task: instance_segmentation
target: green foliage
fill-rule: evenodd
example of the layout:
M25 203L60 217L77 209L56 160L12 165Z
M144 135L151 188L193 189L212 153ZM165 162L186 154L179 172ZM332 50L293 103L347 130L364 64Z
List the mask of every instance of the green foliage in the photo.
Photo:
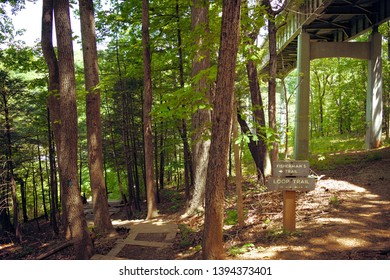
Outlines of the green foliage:
M367 62L350 59L326 59L316 60L312 62L311 73L311 86L312 90L311 95L311 131L313 135L321 137L342 134L353 134L362 135L365 131L365 104L366 92ZM354 72L349 70L354 68Z
M252 243L248 243L241 246L234 246L230 248L229 249L229 253L231 256L235 256L244 254L255 249L256 248L254 244Z
M329 137L315 137L311 139L310 144L310 148L313 154L318 154L325 155L329 153L338 152L347 152L349 151L360 150L364 148L364 139L361 137L352 137L348 135L342 135L336 136L337 135Z
M226 212L226 216L224 222L225 225L236 225L238 221L238 214L236 209L227 209Z
M333 206L334 207L338 207L340 204L341 203L338 197L336 195L329 198L329 205Z
M310 160L310 163L313 168L322 170L333 169L337 168L339 166L344 166L357 163L363 160L367 162L376 161L381 160L383 156L380 151L374 151L370 153L363 159L362 159L358 152L353 156L349 153L354 153L355 151L364 150L365 145L363 137L349 137L345 135L337 137L333 137L315 138L311 140L311 144L312 156ZM384 145L388 146L385 141Z
M175 213L183 209L183 198L181 193L175 189L173 188L165 187L161 192L162 199L165 201L169 201L170 202L165 210L166 210L171 213Z
M194 236L196 232L191 228L184 224L179 224L178 226L180 234L180 239L179 246L185 248L194 245Z
M186 119L199 109L210 109L209 103L204 94L199 92L194 91L192 87L188 86L188 87L181 88L171 93L165 93L162 97L161 102L153 107L152 115L156 118L157 121L162 121L173 120Z
M280 239L292 238L297 237L301 237L303 236L303 232L298 230L296 231L291 231L283 229L269 229L271 230L267 230L266 237L267 240L274 242Z

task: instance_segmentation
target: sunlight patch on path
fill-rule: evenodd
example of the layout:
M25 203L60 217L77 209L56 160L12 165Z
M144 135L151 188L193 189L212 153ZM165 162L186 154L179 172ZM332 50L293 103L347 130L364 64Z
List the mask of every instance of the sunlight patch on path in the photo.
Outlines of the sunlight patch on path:
M327 180L322 180L317 183L318 188L319 187L322 187L333 190L342 191L352 191L360 193L366 192L368 191L364 188L348 182L346 181L337 180L333 179L325 179Z
M351 219L348 219L336 217L327 217L323 218L318 218L316 221L319 223L328 224L326 225L335 224L347 224L352 225L350 224L365 226L365 223L360 222L356 221L352 221Z

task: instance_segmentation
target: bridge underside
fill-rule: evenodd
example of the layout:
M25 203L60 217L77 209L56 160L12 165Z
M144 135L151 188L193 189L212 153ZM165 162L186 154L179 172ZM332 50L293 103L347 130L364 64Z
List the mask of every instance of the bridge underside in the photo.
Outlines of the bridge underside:
M278 63L278 75L285 75L296 67L299 73L297 82L298 88L296 102L295 138L294 155L295 159L308 159L309 153L309 126L310 114L309 110L310 98L310 60L318 58L333 57L349 57L368 60L368 82L366 116L366 145L368 149L375 148L381 145L383 107L382 102L382 71L381 48L382 37L378 32L378 26L390 19L390 1L386 0L306 0L304 5L297 7L287 7L288 14L285 25L280 28L277 35ZM372 31L369 42L351 42L354 38L371 29ZM268 73L269 67L266 63L260 71L264 74Z
M386 21L390 18L390 1L386 0L312 0L306 2L305 6L298 8L291 7L287 20L287 24L278 30L278 71L280 74L287 73L296 68L298 39L299 34L303 31L309 34L311 42L347 42L366 32L374 26L378 26ZM268 73L268 64L261 69L262 73Z

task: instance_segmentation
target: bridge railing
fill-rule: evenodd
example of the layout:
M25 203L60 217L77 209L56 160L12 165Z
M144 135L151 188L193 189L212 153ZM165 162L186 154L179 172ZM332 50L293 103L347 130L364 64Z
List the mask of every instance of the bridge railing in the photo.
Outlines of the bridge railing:
M299 35L302 25L306 22L312 18L314 18L316 13L320 11L329 0L305 0L304 3L299 6L288 5L285 10L280 16L286 17L285 23L278 29L277 34L277 51L278 53L282 50L289 44ZM262 62L261 68L264 68L267 64L269 60L268 43L268 39L264 41L262 46L266 51L265 55Z

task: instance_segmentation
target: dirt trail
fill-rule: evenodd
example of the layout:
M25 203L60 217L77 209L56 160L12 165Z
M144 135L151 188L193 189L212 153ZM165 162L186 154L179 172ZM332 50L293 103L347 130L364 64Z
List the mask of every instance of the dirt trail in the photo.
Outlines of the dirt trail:
M368 152L364 151L350 154L331 155L327 156L338 162L328 165L335 168L330 170L313 170L319 175L325 175L318 183L315 190L307 193L298 193L297 210L297 232L287 233L282 231L282 196L281 192L248 193L244 199L245 207L248 211L245 229L241 229L225 227L224 233L226 240L226 254L228 259L295 259L299 260L342 259L390 259L390 148ZM184 248L177 244L183 243L182 236L178 234L173 245L157 252L142 248L130 247L118 254L123 258L134 258L135 251L138 259L201 259L201 253L195 249L200 242L203 219L199 217L190 221L176 220L176 223L185 223L195 229L192 246ZM231 248L244 246L250 244L245 253L231 254ZM172 219L173 215L165 217Z
M352 154L347 156L354 163L339 166L333 170L317 171L326 177L318 182L316 190L305 194L299 194L297 209L297 232L288 236L270 236L268 231L268 238L257 238L256 248L261 248L240 256L244 258L281 259L390 259L390 148L375 151ZM336 157L345 157L345 155L332 155Z

